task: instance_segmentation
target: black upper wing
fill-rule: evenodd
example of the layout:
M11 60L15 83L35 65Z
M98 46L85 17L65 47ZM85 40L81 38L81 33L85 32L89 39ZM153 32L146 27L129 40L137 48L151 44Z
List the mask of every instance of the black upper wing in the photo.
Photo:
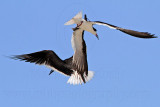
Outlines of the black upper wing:
M157 36L153 36L156 34L152 34L147 32L141 32L127 29L121 28L116 29L119 30L123 32L132 36L138 37L141 38L157 38Z
M103 22L99 21L94 21L94 24L102 25L107 26L111 28L116 29L132 36L133 36L141 38L157 38L157 37L153 35L155 34L151 34L147 32L141 32L132 30L126 29L119 27L118 27L114 25Z
M20 55L17 55L11 58L18 59L20 59L22 61L33 63L41 65L45 65L51 68L55 68L53 69L56 70L66 75L71 75L73 71L67 67L67 63L66 62L61 60L56 54L56 53L50 50L45 50L37 52L33 53Z

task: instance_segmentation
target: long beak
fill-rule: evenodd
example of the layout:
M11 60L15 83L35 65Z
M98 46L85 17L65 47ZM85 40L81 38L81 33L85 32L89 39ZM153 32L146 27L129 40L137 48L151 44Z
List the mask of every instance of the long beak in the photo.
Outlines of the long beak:
M96 33L95 37L96 36L99 41L99 37Z

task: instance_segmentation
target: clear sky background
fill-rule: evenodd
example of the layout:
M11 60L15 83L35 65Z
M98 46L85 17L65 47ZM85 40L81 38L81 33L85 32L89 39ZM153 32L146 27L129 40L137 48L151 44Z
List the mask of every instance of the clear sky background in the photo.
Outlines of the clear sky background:
M35 65L30 63L22 62L10 59L4 56L24 54L44 50L52 50L56 52L60 58L64 59L73 55L73 51L71 45L71 40L72 32L71 28L75 27L75 25L68 26L64 26L64 23L70 19L80 11L88 15L88 18L93 21L103 21L111 24L130 29L141 31L148 31L160 37L160 0L83 0L79 1L73 0L1 0L0 3L0 77L0 107L160 107L160 39L144 39L136 38L115 30L102 26L95 25L94 27L98 30L99 40L97 40L95 36L85 31L85 39L87 46L89 70L96 72L94 78L89 82L83 85L74 86L66 83L68 78L56 72L49 76L49 69L44 66Z

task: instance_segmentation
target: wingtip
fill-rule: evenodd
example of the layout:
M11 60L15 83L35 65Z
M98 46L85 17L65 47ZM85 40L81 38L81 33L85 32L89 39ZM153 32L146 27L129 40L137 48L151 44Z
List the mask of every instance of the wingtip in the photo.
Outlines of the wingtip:
M157 38L159 37L154 35L156 34L153 34L151 35L150 33L150 37L145 37L148 38Z
M149 35L148 39L149 38L157 38L159 37L154 35L156 34L147 33L149 32L143 32Z
M158 38L158 36L153 35L152 39L153 38Z
M14 55L10 56L6 56L11 59L18 60L19 59L19 55Z
M14 58L12 54L11 56L1 55L4 57L12 59Z

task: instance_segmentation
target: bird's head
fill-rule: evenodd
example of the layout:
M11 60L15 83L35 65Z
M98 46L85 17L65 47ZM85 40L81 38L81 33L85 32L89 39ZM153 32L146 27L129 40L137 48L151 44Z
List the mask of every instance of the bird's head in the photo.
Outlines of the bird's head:
M93 26L93 31L91 33L95 35L99 41L99 37L97 33L97 31ZM87 17L86 13L84 16L85 21L90 21Z
M94 32L95 30L95 35L99 41L99 37L97 33L97 30L93 27Z

